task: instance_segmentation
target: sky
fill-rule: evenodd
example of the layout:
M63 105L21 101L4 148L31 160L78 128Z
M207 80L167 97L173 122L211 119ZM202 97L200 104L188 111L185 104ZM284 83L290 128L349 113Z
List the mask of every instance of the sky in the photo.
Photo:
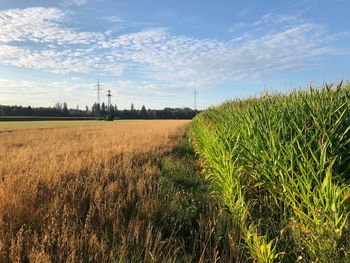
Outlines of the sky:
M282 92L295 88L350 79L350 19L348 13L350 9L350 1L346 0L274 0L218 1L186 0L76 0L0 0L0 105L52 106L57 102L66 102L70 108L90 106L97 101L96 83L99 78L102 86L101 100L107 102L106 91L111 90L113 103L120 109L129 108L132 102L138 110L143 104L147 108L160 109L167 107L194 107L194 90L197 90L197 108L204 109L231 99L242 99L260 94L265 91Z

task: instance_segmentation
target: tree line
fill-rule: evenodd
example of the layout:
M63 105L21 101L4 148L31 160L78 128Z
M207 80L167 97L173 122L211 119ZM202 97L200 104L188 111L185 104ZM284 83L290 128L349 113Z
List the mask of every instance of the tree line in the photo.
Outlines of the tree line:
M66 102L61 103L57 103L52 107L31 107L0 105L0 116L27 116L50 117L94 117L112 119L112 118L117 119L192 119L199 111L188 108L171 108L167 107L161 110L148 109L143 105L140 111L135 108L132 102L130 109L119 110L116 105L112 105L109 107L104 103L100 104L94 103L90 109L87 105L84 109L79 109L79 107L73 108L69 108Z

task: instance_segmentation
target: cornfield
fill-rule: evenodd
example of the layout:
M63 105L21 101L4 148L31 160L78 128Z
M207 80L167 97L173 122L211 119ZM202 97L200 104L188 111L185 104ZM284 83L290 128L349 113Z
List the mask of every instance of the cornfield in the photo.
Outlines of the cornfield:
M221 206L233 220L231 228L240 238L236 238L244 259L259 262L350 262L350 231L349 227L350 195L350 85L341 83L336 86L332 85L306 90L296 90L286 94L266 94L260 97L226 102L222 105L203 112L194 119L190 133L190 139L200 160L201 167L215 194L220 200Z

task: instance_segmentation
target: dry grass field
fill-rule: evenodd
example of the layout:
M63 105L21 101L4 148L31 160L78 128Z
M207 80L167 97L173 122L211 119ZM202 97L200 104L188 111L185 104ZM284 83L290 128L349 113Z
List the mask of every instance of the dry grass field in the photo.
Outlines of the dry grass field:
M41 130L35 129L0 133L0 262L114 262L137 261L150 262L169 257L176 252L170 239L163 241L160 232L152 221L152 216L157 208L156 204L159 170L159 160L173 149L187 129L189 121L140 121L118 123L107 125L88 126Z

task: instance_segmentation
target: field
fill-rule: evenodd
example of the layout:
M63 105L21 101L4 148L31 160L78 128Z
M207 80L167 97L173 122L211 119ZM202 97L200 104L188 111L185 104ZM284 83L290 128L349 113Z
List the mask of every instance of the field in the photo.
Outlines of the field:
M104 118L100 117L64 117L44 116L0 116L0 122L20 121L66 121L73 121L71 120L80 121L86 121L91 120L89 121L97 120L101 120Z
M86 261L118 261L125 262L125 258L143 258L158 257L154 250L161 251L167 244L162 240L156 224L152 224L152 211L155 213L157 203L155 194L158 194L159 161L174 148L185 132L189 121L146 121L144 122L129 122L100 126L86 126L55 129L16 131L9 133L0 133L0 261L60 262L65 261L73 262ZM140 249L153 249L150 251L134 251L132 247ZM169 248L165 253L175 253Z
M0 133L0 262L213 262L219 259L231 262L235 257L236 250L226 249L230 241L224 233L230 219L222 214L215 199L211 199L210 190L204 179L199 172L195 156L186 134L191 121L120 121L102 125L98 125L44 129L18 130Z
M337 86L326 86L321 89L312 88L307 91L295 91L285 95L280 94L266 95L241 101L232 101L206 111L195 118L190 132L192 142L200 160L203 171L217 197L221 200L221 206L231 218L233 222L230 229L232 236L236 236L236 242L230 243L228 247L240 247L241 257L239 261L270 262L350 262L350 129L350 85L341 83Z
M265 95L241 101L230 101L201 113L192 121L122 121L46 129L13 130L0 132L0 262L260 262L350 262L350 85L342 84L284 94Z
M106 124L106 122L95 120L85 120L81 121L77 120L63 121L57 121L51 120L49 121L0 121L0 132L3 131L8 131L24 129L42 129L47 128L68 127L74 126L91 125Z

